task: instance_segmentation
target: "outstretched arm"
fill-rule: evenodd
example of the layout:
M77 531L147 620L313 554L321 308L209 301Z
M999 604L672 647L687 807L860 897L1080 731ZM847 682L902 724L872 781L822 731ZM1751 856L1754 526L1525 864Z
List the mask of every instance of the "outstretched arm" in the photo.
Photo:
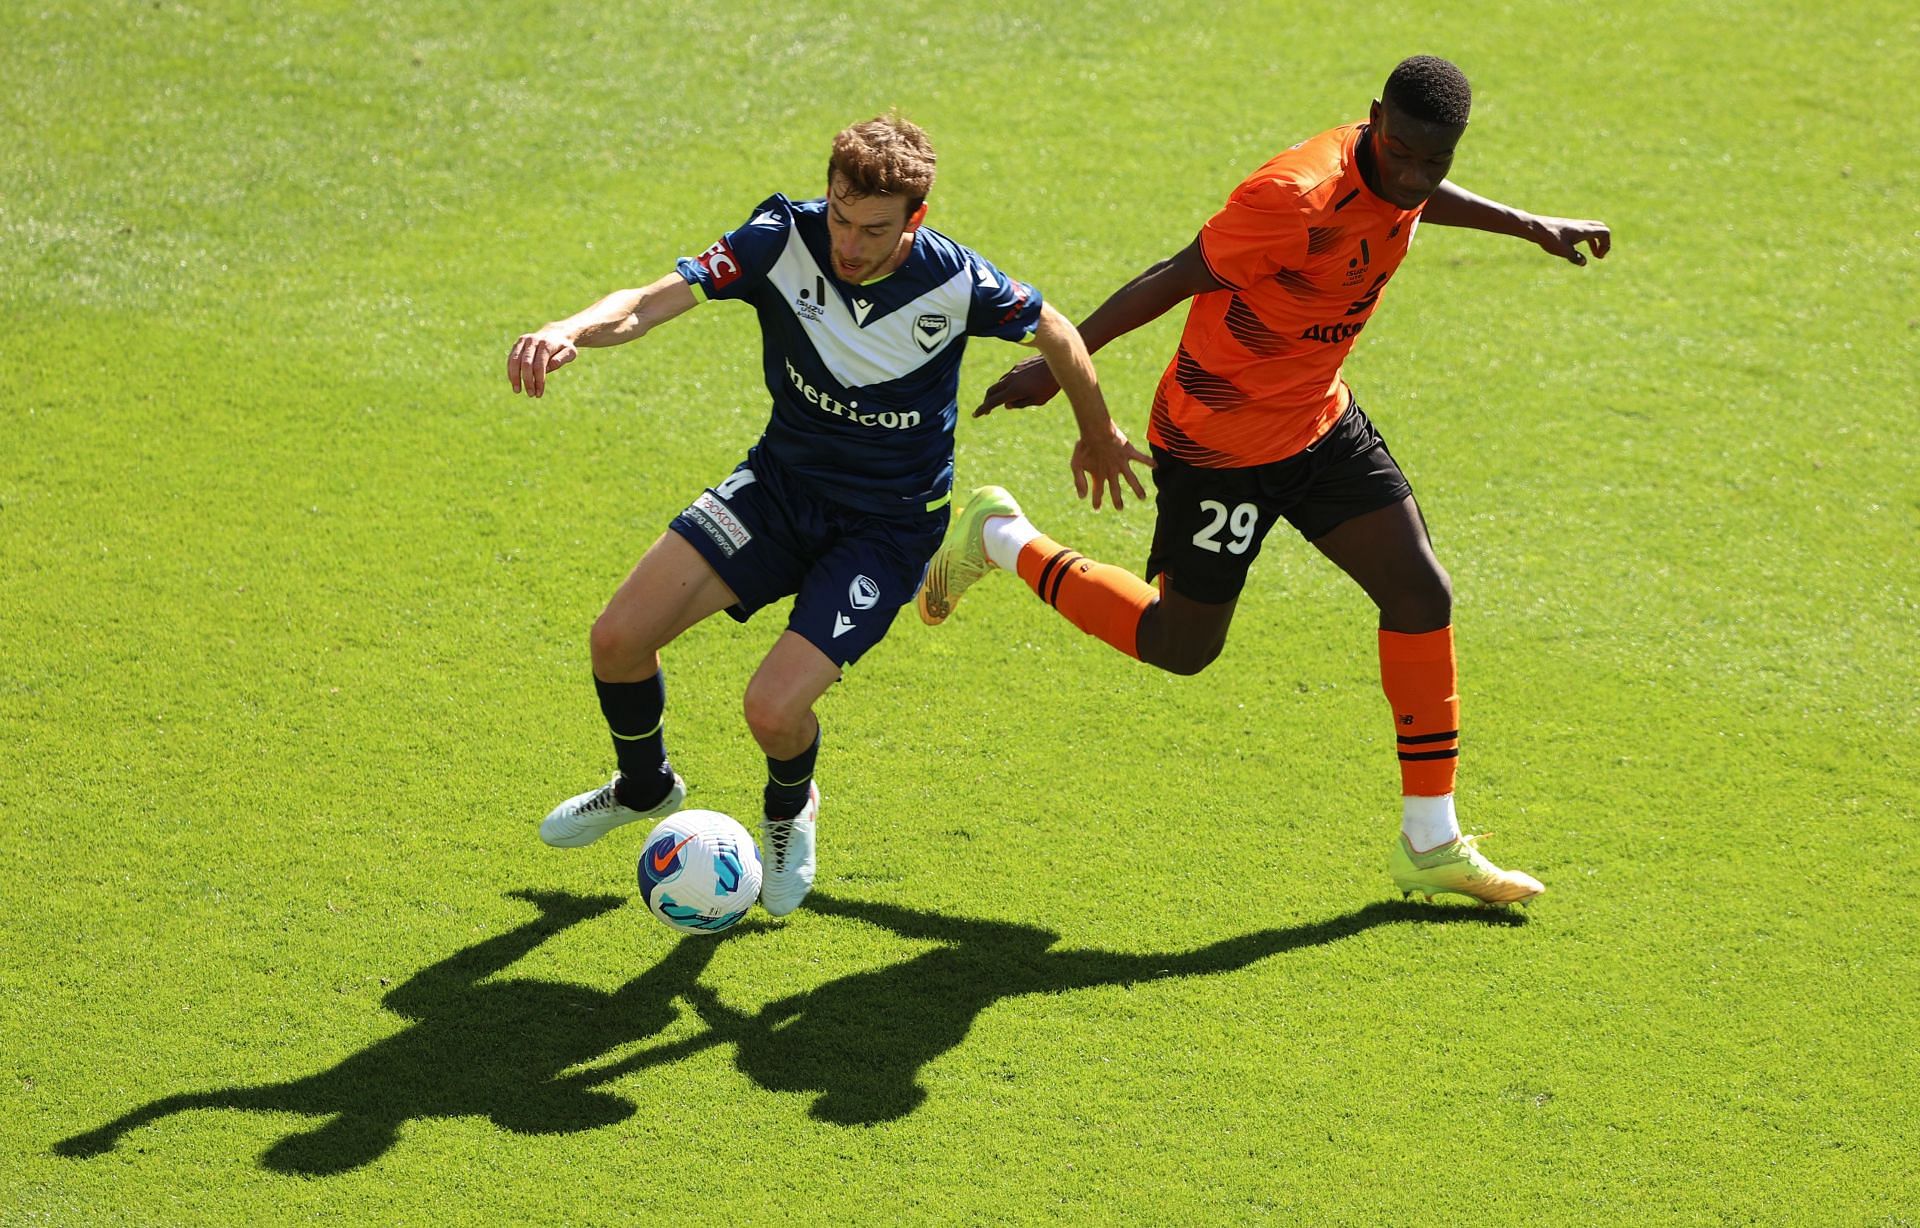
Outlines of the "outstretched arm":
M1043 303L1034 342L1048 371L1058 387L1065 389L1079 427L1079 436L1070 461L1078 495L1084 499L1090 492L1093 509L1100 509L1104 491L1110 491L1114 507L1123 509L1122 477L1138 496L1145 499L1144 488L1130 466L1136 461L1155 466L1152 458L1132 446L1107 409L1086 344L1072 323L1049 303Z
M511 349L508 362L508 378L513 391L535 397L543 396L547 374L577 357L577 347L605 347L631 341L698 304L691 286L676 272L643 288L618 290L572 316L521 336Z
M1090 352L1096 352L1112 340L1151 322L1178 304L1201 293L1226 288L1210 271L1197 238L1176 254L1149 267L1110 296L1080 327Z
M1046 950L1058 939L1058 935L1038 927L1011 922L979 919L921 910L900 905L871 901L845 899L816 890L806 898L809 911L864 922L890 931L908 941L930 941L958 946L991 947L998 953L1016 949L1036 953Z
M579 896L564 892L515 891L508 894L540 909L540 915L498 935L462 949L416 973L383 996L385 1007L407 1018L425 1019L457 1007L463 995L480 981L508 967L550 937L570 927L620 907L625 901L618 895Z
M1585 242L1596 258L1604 258L1610 249L1610 231L1604 223L1594 220L1582 220L1536 215L1484 198L1444 180L1425 206L1420 219L1436 225L1470 228L1525 239L1578 266L1587 263L1579 244Z
M1182 251L1149 267L1110 296L1078 329L1088 353L1096 352L1113 339L1147 324L1180 303L1200 293L1225 288L1209 270L1197 238ZM1046 363L1039 359L1027 359L990 386L974 416L982 416L998 406L1021 408L1045 404L1061 387Z

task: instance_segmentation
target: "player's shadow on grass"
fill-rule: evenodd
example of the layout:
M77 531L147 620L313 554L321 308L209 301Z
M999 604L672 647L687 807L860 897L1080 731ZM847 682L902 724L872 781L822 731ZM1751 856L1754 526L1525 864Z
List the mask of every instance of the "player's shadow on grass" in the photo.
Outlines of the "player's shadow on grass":
M169 1115L197 1109L240 1109L288 1112L329 1118L313 1129L288 1135L267 1149L261 1164L280 1173L329 1176L369 1164L393 1145L404 1122L428 1117L485 1116L507 1130L532 1134L573 1132L618 1123L636 1111L629 1100L594 1089L604 1078L566 1071L624 1045L656 1035L679 1016L673 1000L688 993L725 937L679 941L660 963L611 992L574 984L525 979L486 980L566 928L622 906L622 896L516 892L541 910L539 916L424 969L384 996L384 1005L415 1024L319 1073L282 1083L165 1096L92 1130L56 1143L55 1154L85 1158L111 1151L126 1133Z
M902 963L840 978L747 1013L728 1006L711 990L695 983L685 993L708 1026L708 1033L637 1053L594 1072L602 1080L672 1061L718 1043L735 1046L738 1069L768 1091L819 1093L809 1112L816 1120L845 1125L873 1124L907 1116L927 1098L918 1074L929 1063L960 1044L982 1011L1006 998L1236 971L1269 956L1337 941L1389 923L1522 925L1525 918L1503 911L1379 902L1328 920L1232 937L1189 952L1135 955L1088 949L1052 950L1059 935L1034 926L945 916L892 905L846 900L816 891L808 898L808 911L874 924L907 939L941 944Z
M405 1122L428 1117L484 1116L510 1132L561 1134L617 1124L637 1111L631 1101L597 1088L637 1070L660 1066L717 1045L734 1045L740 1070L766 1090L817 1093L811 1116L836 1124L870 1124L903 1117L926 1099L918 1075L927 1064L961 1043L979 1015L1001 999L1234 971L1266 957L1339 940L1388 922L1520 924L1507 913L1380 902L1322 922L1254 932L1181 953L1136 955L1084 949L1052 950L1059 936L1040 927L954 917L813 893L810 912L877 925L908 939L940 944L903 962L837 979L747 1014L697 982L722 941L763 928L754 922L719 937L684 937L658 964L613 991L531 979L490 979L557 932L621 906L621 897L516 892L541 910L538 917L426 968L386 995L384 1005L415 1023L320 1073L287 1082L168 1095L54 1146L55 1154L80 1158L103 1155L138 1127L193 1109L236 1109L297 1113L327 1120L275 1142L262 1157L263 1167L290 1174L331 1175L365 1166L391 1148ZM663 1031L678 1017L677 998L694 1006L706 1030L593 1068L584 1065Z

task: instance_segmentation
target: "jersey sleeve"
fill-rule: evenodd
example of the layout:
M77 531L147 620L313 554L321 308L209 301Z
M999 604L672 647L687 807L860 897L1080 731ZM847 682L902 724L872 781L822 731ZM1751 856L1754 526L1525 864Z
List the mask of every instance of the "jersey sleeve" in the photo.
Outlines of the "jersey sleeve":
M1269 177L1248 180L1235 189L1224 206L1203 225L1199 238L1202 255L1215 278L1231 288L1244 289L1286 267L1298 267L1307 257L1308 231L1299 193L1289 184Z
M747 221L724 235L698 256L680 257L675 265L681 277L704 299L742 299L765 278L782 254L793 226L792 208L785 196L777 194L758 205Z
M994 337L1015 342L1028 342L1037 331L1043 298L1037 289L1005 274L976 253L968 252L971 295L966 331L969 335Z

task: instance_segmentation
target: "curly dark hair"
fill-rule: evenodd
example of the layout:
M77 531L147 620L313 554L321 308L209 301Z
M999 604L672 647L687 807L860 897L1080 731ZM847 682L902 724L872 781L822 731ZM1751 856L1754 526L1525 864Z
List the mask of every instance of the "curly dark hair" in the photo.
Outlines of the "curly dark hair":
M1390 74L1382 93L1382 100L1400 114L1412 119L1452 126L1467 125L1471 104L1471 89L1465 76L1456 65L1440 57L1422 55L1406 58Z

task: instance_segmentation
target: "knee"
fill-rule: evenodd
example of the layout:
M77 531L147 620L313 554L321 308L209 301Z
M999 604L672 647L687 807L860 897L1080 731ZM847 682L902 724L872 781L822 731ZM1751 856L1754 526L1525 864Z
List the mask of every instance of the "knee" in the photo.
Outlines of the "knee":
M1195 616L1192 607L1170 609L1164 600L1149 607L1140 624L1137 641L1137 654L1143 662L1177 675L1190 676L1198 674L1219 657L1224 648L1231 619L1232 603L1207 609L1202 616Z
M1438 630L1452 623L1453 590L1449 574L1436 565L1430 572L1379 602L1383 628L1414 634Z
M1142 642L1141 660L1181 677L1197 675L1218 658L1224 649L1225 637L1190 633L1185 635L1177 634L1159 637L1152 643Z
M623 681L636 672L644 676L651 671L659 646L652 643L627 621L615 618L610 611L601 614L590 631L590 653L595 675L609 682Z
M1224 640L1201 640L1184 643L1172 655L1172 659L1162 667L1170 672L1183 676L1197 675L1218 658L1224 649Z
M1450 576L1445 570L1437 567L1421 599L1421 612L1433 631L1451 625L1454 595Z
M743 703L745 720L754 738L762 747L786 745L798 739L807 730L808 710L804 708L797 709L777 699L766 689L749 684Z

